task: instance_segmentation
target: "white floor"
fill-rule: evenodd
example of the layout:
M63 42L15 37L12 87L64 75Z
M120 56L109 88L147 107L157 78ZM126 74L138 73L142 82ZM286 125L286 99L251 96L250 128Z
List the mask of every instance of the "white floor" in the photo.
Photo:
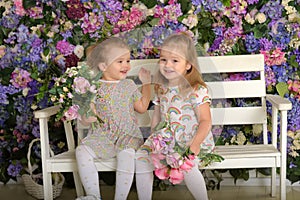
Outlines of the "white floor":
M262 186L221 186L221 190L212 190L208 191L209 197L212 200L275 200L280 199L279 197L275 198L270 197L270 188ZM153 200L192 200L193 198L190 193L185 186L181 185L167 187L167 191L153 191ZM8 184L6 185L0 185L0 200L35 200L28 194L27 194L22 184ZM287 200L300 200L300 186L287 186ZM76 198L76 194L75 189L63 187L62 194L56 200L73 200ZM101 185L102 199L105 200L112 200L114 195L114 186ZM136 189L132 189L129 195L128 200L137 200L137 194L135 190Z

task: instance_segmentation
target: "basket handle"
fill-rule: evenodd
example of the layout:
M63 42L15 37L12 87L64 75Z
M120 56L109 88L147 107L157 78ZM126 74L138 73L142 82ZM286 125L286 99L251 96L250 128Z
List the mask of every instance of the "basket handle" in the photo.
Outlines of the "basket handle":
M32 147L35 142L40 141L40 139L38 138L34 138L36 139L33 139L30 143L28 147L27 157L28 163L28 171L31 177L32 175L32 170L33 172L32 168L32 165L30 161L31 151ZM53 156L54 156L54 153L51 148L49 148L50 152L50 155Z

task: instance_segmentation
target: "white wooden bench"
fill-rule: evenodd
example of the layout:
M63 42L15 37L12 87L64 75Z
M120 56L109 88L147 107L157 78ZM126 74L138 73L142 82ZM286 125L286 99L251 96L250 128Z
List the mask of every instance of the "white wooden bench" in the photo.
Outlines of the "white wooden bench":
M287 100L275 95L266 95L264 73L264 59L263 55L241 55L237 56L198 57L202 75L211 74L249 72L259 72L260 76L258 80L239 81L215 81L207 82L213 99L250 98L256 97L261 99L261 105L252 107L233 107L211 108L213 125L234 125L257 124L262 124L263 128L263 144L255 145L239 145L217 146L215 152L223 157L225 160L220 163L215 163L205 168L208 169L256 168L272 168L271 187L271 196L276 196L276 168L280 168L280 196L282 200L286 200L286 159L287 137L287 111L291 109L291 103ZM72 127L70 123L64 122L68 148L68 151L50 158L49 147L49 142L48 121L49 117L55 115L59 109L58 105L34 112L35 118L39 118L40 130L42 164L44 183L44 193L45 199L52 199L52 189L51 172L73 172L77 196L85 194L78 175L74 152L75 146ZM149 69L154 72L157 60L153 59L147 60L135 60L131 61L132 69L129 75L136 76L140 67L144 67ZM272 105L272 142L268 144L267 131L267 124L266 101L269 101ZM112 171L116 169L116 160L112 158L113 159L97 161L96 166L99 171ZM138 115L140 126L146 127L150 125L151 109L148 114ZM78 130L79 138L83 136L83 126L78 126ZM280 132L280 136L278 141L277 134L278 117L279 115Z

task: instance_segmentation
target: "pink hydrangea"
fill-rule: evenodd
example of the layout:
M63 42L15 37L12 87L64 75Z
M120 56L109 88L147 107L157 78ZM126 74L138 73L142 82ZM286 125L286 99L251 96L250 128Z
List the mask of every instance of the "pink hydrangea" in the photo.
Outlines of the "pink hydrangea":
M264 55L265 60L265 64L269 66L280 65L281 65L286 62L285 53L286 52L282 52L280 48L276 48L275 50L269 51L260 51L260 53Z
M113 30L113 33L116 34L120 32L122 32L134 29L134 28L142 23L146 16L146 15L143 11L136 7L132 7L130 10L130 12L127 10L123 10L121 14L121 17L115 26Z
M24 16L26 13L26 11L23 6L23 1L21 0L14 0L14 4L16 7L15 11L17 15L22 16Z
M300 82L299 80L291 81L293 80L288 80L288 90L292 92L291 93L300 99Z
M16 68L12 73L11 75L11 79L10 81L14 87L15 86L17 88L22 88L22 89L27 87L27 84L32 81L32 78L30 78L30 73L27 71L20 68Z

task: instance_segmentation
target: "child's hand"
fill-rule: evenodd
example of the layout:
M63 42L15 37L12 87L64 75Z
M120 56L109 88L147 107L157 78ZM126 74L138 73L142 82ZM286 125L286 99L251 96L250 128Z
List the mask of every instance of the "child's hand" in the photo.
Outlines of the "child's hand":
M90 116L87 118L84 116L82 117L84 121L88 123L92 123L97 121L97 117L93 116Z
M141 68L139 72L139 78L142 83L145 84L151 83L151 75L150 71L145 69L146 68Z
M97 118L93 116L91 116L87 118L86 117L84 114L82 117L81 115L80 123L85 126L88 126L92 123L97 121Z
M200 152L200 145L192 143L190 146L190 151L194 153L196 155L198 155Z

